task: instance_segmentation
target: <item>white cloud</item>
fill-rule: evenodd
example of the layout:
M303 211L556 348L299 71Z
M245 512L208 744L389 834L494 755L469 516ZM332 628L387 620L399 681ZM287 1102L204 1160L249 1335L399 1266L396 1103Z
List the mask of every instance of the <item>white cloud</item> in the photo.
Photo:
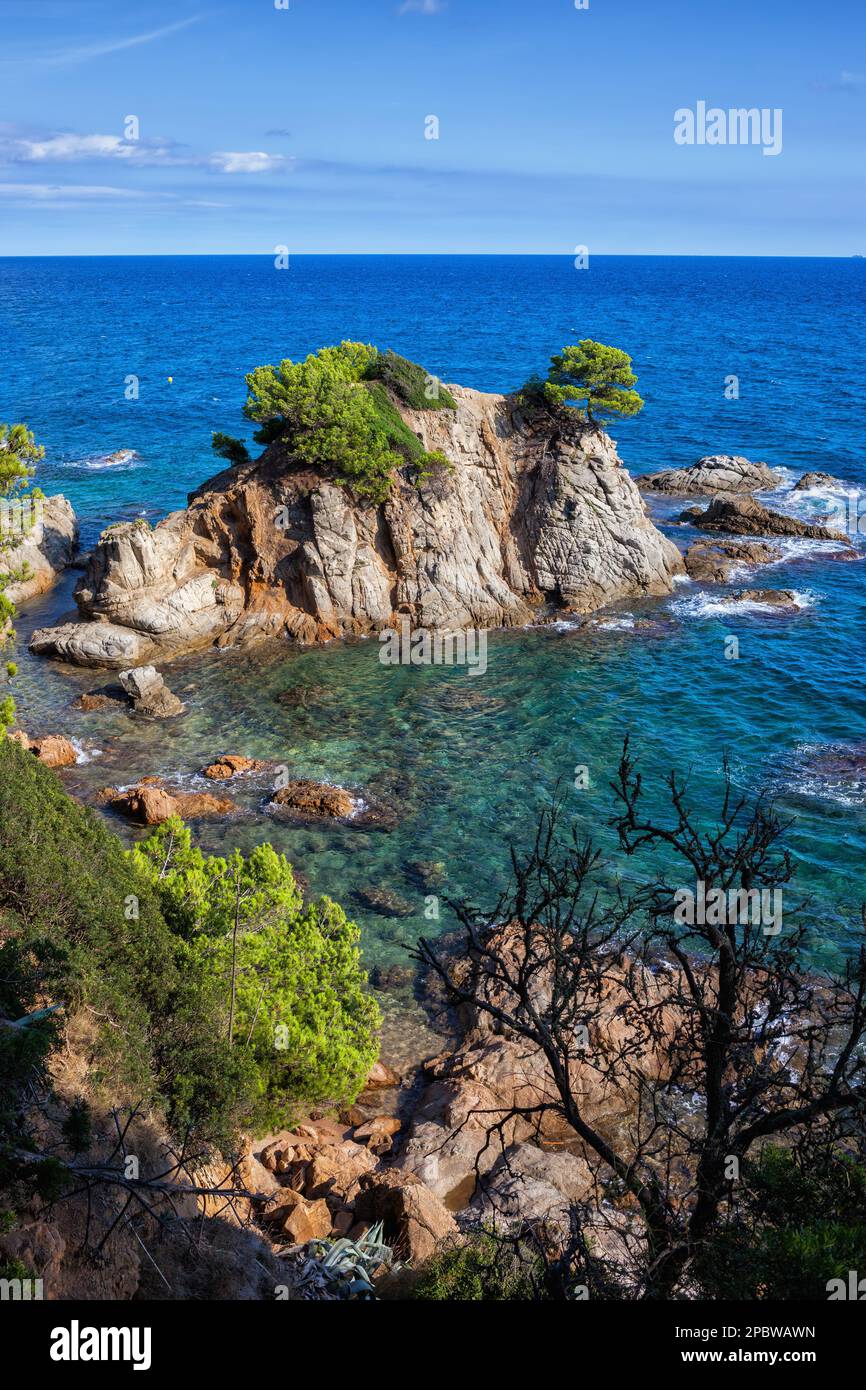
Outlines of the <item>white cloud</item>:
M197 22L203 16L195 15L158 29L124 39L120 39L83 47L64 50L49 55L40 60L46 65L57 66L82 62L152 42L183 29Z
M866 77L862 74L843 69L838 78L828 81L820 81L813 83L815 89L822 92L857 92L862 90L866 84Z
M208 163L212 169L228 174L247 173L278 172L286 169L290 162L285 156L273 156L262 151L239 152L224 152L214 152L209 158Z
M189 162L183 157L173 153L175 147L167 140L151 140L129 141L116 135L94 134L81 135L69 132L47 132L20 134L11 126L0 132L0 162L19 164L67 164L109 160L144 165L160 165Z
M445 0L404 0L398 10L398 14L415 13L426 15L434 15L443 11L446 7Z
M272 155L262 151L220 151L206 155L194 154L166 139L128 140L116 135L21 131L8 126L0 129L0 164L27 165L56 165L112 162L144 167L202 169L231 175L284 172L295 162L285 155Z
M115 136L97 134L82 136L71 134L61 134L38 140L20 140L13 143L13 158L20 162L73 162L95 158L111 157L128 158L134 155L136 147Z
M77 200L110 199L137 199L155 196L150 192L99 185L73 185L14 183L0 183L0 197L18 198L24 201L41 201L58 198Z

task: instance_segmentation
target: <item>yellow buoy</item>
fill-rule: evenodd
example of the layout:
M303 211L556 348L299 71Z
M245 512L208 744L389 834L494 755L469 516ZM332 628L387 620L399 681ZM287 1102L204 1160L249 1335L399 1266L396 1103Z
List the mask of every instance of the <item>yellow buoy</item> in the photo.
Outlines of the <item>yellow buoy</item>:
M172 384L173 382L173 378L174 377L170 376L167 378L168 384Z

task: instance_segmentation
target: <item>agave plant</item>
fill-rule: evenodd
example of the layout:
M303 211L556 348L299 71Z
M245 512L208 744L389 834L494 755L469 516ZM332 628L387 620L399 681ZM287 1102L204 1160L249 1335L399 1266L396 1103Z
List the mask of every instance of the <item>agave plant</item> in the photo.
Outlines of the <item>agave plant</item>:
M380 1220L355 1241L340 1237L337 1241L317 1240L309 1242L302 1258L303 1262L295 1280L296 1289L303 1294L318 1286L327 1297L342 1299L375 1299L374 1272L383 1267L389 1270L400 1268L394 1261L393 1250L383 1240L383 1224Z

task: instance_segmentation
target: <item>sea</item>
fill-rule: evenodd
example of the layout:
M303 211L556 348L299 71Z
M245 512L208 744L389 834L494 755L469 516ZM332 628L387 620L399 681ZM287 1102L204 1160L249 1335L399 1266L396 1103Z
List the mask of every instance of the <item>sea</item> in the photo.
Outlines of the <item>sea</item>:
M835 970L861 940L866 840L866 541L853 522L851 559L828 543L785 541L781 559L720 589L684 580L669 597L619 603L590 625L568 622L488 635L487 670L382 665L376 641L336 643L310 651L282 642L239 653L207 653L166 667L168 682L189 706L187 716L164 725L141 724L123 713L81 714L71 702L105 678L29 657L28 633L73 611L73 572L49 594L22 606L16 696L24 728L71 734L81 751L66 781L83 798L154 772L200 787L199 770L223 752L276 760L298 775L340 784L392 809L392 828L286 824L268 815L264 787L251 780L238 790L239 818L194 827L201 844L215 852L268 839L287 854L314 891L339 899L361 925L364 954L403 1022L412 1006L409 951L419 936L454 930L453 902L469 901L491 912L508 881L510 847L527 846L541 811L558 798L567 823L597 840L606 888L645 881L660 865L617 849L613 779L625 734L643 774L647 812L670 816L664 777L676 769L704 826L716 821L726 767L744 797L770 796L784 819L796 873L789 897L809 925L812 959ZM780 486L761 500L807 520L826 515L839 490L792 491L804 471L820 470L842 480L853 518L866 480L863 385L866 374L866 259L593 256L585 269L559 256L294 256L286 269L258 256L0 258L0 421L26 421L46 450L36 482L73 502L87 547L110 522L142 516L155 523L221 466L209 446L215 429L252 440L242 409L247 371L349 338L394 348L443 380L488 391L509 391L547 368L551 354L584 337L615 345L630 353L646 408L635 418L608 425L632 474L691 464L706 454L737 453L779 469ZM797 592L795 612L721 600L735 588L785 588ZM683 547L697 535L677 518L684 503L650 502L655 521ZM291 707L278 697L298 683L319 689L312 704Z

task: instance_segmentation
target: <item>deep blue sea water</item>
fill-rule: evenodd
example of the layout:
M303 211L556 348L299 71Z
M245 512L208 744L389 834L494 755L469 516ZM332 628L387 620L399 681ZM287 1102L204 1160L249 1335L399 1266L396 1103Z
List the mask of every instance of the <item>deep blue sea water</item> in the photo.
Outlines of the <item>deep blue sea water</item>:
M866 364L866 260L597 257L586 271L559 257L294 257L288 270L277 271L270 257L0 259L0 419L25 419L47 449L39 484L71 497L89 542L107 522L141 513L156 521L217 468L209 440L215 428L250 437L241 413L245 371L349 337L394 347L446 381L497 391L516 387L565 343L591 336L630 352L647 406L637 419L610 425L626 465L635 473L692 462L706 453L737 452L786 470L787 483L816 468L866 488L863 387ZM845 943L864 891L866 777L813 769L815 755L866 746L864 663L866 568L805 545L791 547L784 562L740 583L797 589L808 606L794 618L719 608L713 595L692 584L653 604L625 604L606 630L508 633L491 637L489 673L476 681L457 671L390 671L377 663L374 643L262 655L251 675L249 659L209 658L188 666L190 715L170 732L136 731L123 716L71 716L68 700L95 678L25 661L18 690L24 721L62 726L108 749L77 771L83 785L150 771L189 772L216 751L239 751L285 757L299 772L363 786L378 778L399 787L404 816L394 835L274 828L251 808L248 824L202 831L214 844L273 833L318 887L344 895L373 880L413 896L405 865L414 858L444 861L451 891L484 894L502 882L507 836L523 837L556 783L581 762L591 766L590 791L572 794L575 813L586 827L602 826L610 804L606 786L620 738L630 728L650 781L672 765L695 768L697 799L711 806L725 749L744 790L771 783L798 822L791 835L803 889L815 895L816 934L826 942ZM284 685L308 676L341 691L332 720L312 729L272 699ZM422 918L386 919L359 911L371 953L390 960L422 926ZM22 633L68 604L68 586L23 614ZM771 502L805 516L819 513L827 497L793 498L784 487ZM724 638L740 637L741 660L724 659ZM104 456L121 449L136 451L129 463L106 466ZM139 378L139 399L125 400L126 379ZM739 399L725 399L725 381L739 380Z

